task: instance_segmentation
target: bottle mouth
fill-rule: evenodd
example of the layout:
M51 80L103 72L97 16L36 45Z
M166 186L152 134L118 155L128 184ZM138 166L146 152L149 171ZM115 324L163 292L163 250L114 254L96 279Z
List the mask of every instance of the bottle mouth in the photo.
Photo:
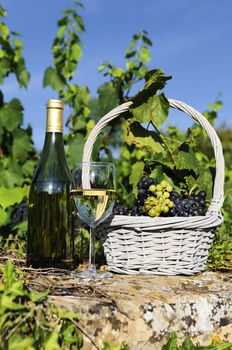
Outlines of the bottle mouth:
M48 110L49 108L62 109L63 111L64 107L63 102L61 100L55 99L49 99L47 102L47 106Z

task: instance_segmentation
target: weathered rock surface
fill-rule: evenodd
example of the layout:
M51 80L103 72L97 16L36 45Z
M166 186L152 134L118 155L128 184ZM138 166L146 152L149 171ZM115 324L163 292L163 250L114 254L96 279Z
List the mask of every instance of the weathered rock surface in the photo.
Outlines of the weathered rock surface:
M197 342L207 345L213 337L226 341L232 341L232 274L226 273L222 274L210 272L206 272L199 275L190 277L180 276L124 276L116 275L111 279L99 281L84 281L77 279L72 279L72 285L78 287L80 291L88 289L93 292L86 295L85 293L76 295L65 295L65 288L62 296L51 296L50 298L57 306L61 306L78 313L80 319L80 323L92 340L102 349L103 340L113 344L127 343L131 350L158 350L167 340L172 331L176 331L180 342L187 335ZM84 350L95 349L94 345L86 337Z

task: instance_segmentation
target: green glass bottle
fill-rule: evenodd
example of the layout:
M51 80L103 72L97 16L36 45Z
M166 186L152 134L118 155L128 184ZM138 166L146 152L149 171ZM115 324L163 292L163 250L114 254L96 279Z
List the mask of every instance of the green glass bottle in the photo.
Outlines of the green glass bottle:
M64 150L63 131L63 104L61 100L49 99L47 105L46 134L43 148L40 160L32 180L29 197L28 226L27 259L27 264L33 267L48 267L73 268L74 237L72 227L72 209L70 196L71 174L68 168Z

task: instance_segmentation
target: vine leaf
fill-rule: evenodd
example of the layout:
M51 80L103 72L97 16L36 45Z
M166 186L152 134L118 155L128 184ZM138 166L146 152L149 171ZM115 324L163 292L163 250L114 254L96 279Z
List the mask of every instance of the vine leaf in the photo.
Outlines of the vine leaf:
M199 172L199 165L196 157L194 152L193 151L189 146L187 143L183 143L178 149L176 153L173 156L175 160L175 164L177 169L180 170L188 170L192 171L196 174L200 173Z
M145 150L151 153L151 154L156 153L163 153L164 151L163 147L162 146L162 142L160 139L158 134L153 131L150 131L145 129L137 122L133 122L128 130L128 134L126 140L129 145L133 145L132 144L136 145L139 149Z
M58 73L57 70L52 67L48 67L45 71L44 75L43 84L44 87L49 86L56 91L62 91L62 88L63 90L65 84L64 83L61 77Z
M207 199L209 200L211 198L212 194L212 175L209 169L205 169L201 168L199 174L198 178L196 180L197 185L198 183L198 188L200 191L202 190L206 191L207 195Z
M4 224L8 217L7 211L6 213L5 210L0 207L0 223L1 225Z
M145 166L144 162L140 161L138 162L136 162L132 167L132 169L131 174L129 178L129 182L133 187L133 192L136 196L137 194L137 185L141 178L143 174L144 166Z
M145 76L145 81L146 81L142 90L137 93L132 99L133 103L133 105L131 109L135 108L147 101L150 97L156 94L159 90L163 89L166 84L166 81L172 78L171 76L166 76L164 72L160 69L155 69L147 72Z
M154 95L152 96L144 103L135 108L132 108L132 113L136 121L143 123L148 123L151 121L155 122L154 123L157 127L162 124L163 124L165 120L166 120L168 115L169 105L168 101L163 93L159 95Z
M3 127L7 129L10 133L11 132L23 122L23 113L22 115L23 108L19 100L14 98L10 102L6 104L1 108L0 109L0 129Z
M31 151L33 151L33 144L30 135L29 135L22 130L18 128L19 129L14 130L13 134L14 138L12 149L12 153L15 160L22 164L26 161L28 157L28 153Z
M194 188L192 187L196 185L196 179L191 175L189 175L184 177L185 179L186 184L188 189Z
M19 187L10 188L0 187L0 193L1 203L1 207L4 209L17 203L21 203L22 199L27 196L29 192L29 186L24 186L23 188Z
M68 154L69 160L72 166L75 162L81 162L82 158L83 149L84 147L85 139L83 135L79 133L78 132L75 136L69 139L68 148Z

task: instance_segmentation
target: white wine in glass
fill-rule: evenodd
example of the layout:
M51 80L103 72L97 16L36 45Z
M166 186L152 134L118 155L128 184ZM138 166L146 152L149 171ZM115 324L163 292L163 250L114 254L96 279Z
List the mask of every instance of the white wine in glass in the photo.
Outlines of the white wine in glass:
M71 275L81 278L91 279L98 278L107 278L112 277L112 274L108 272L100 272L96 270L95 261L95 230L97 226L108 218L111 214L114 206L116 185L114 164L110 163L96 162L88 162L84 163L79 163L74 166L73 173L73 183L71 193L75 205L75 209L80 220L89 226L90 230L89 257L89 264L87 270L83 271L73 271Z

